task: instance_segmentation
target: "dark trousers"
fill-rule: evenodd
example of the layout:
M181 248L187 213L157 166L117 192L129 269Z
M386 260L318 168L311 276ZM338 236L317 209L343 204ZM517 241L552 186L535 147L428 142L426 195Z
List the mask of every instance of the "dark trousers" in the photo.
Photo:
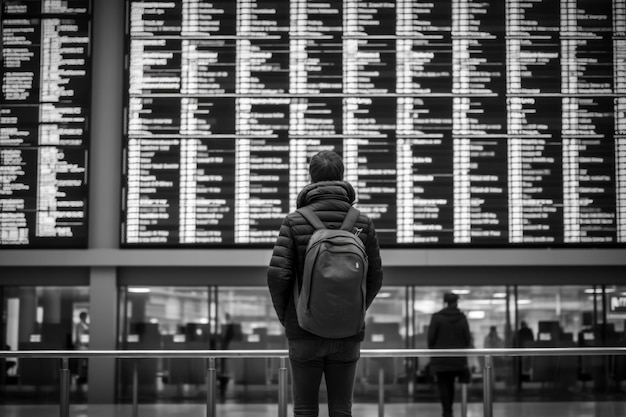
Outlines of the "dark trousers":
M455 379L460 376L460 372L454 371L450 371L446 372L437 372L436 375L438 390L443 413L443 417L452 417L452 409L454 401L455 389Z
M317 417L319 412L319 393L322 375L325 377L328 396L329 417L346 416L352 416L351 412L357 364L360 354L360 342L330 339L294 339L289 341L289 354L292 374L294 405L294 417Z

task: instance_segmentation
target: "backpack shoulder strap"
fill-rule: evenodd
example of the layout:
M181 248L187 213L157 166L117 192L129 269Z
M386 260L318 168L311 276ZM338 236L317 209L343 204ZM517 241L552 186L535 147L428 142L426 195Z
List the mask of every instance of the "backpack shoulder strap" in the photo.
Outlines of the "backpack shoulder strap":
M349 233L352 229L352 228L358 219L360 212L359 210L352 206L351 206L340 228L342 230L349 231Z
M315 229L326 229L326 227L323 223L311 208L307 206L303 206L297 210Z

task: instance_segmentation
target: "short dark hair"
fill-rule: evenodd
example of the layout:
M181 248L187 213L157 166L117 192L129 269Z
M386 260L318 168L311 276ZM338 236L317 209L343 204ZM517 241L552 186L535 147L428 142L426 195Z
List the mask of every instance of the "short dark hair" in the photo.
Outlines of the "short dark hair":
M312 157L309 166L309 172L312 182L329 181L340 181L343 179L344 165L340 156L336 153L332 151L321 151Z
M450 292L446 292L448 293L445 293L443 299L446 304L454 304L458 302L459 296L458 294Z

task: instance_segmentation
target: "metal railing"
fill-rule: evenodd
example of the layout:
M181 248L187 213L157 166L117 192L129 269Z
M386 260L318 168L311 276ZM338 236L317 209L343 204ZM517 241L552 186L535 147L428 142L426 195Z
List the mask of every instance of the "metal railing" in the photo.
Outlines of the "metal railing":
M278 417L287 417L288 405L287 362L288 350L84 350L80 351L70 350L34 350L30 351L0 351L0 358L61 358L59 413L60 417L69 417L70 370L69 369L69 359L113 357L123 359L168 358L208 358L208 367L206 373L207 396L206 401L206 417L215 417L217 412L216 387L216 359L241 358L280 358L278 385ZM626 355L626 347L592 347L588 348L512 348L490 349L361 349L361 358L390 358L447 357L484 357L483 388L483 417L493 417L493 375L492 371L493 357L509 356L605 356ZM133 417L138 417L138 388L137 365L135 361L133 369ZM379 417L384 417L384 371L382 367L379 372ZM466 416L467 394L464 384L462 416Z

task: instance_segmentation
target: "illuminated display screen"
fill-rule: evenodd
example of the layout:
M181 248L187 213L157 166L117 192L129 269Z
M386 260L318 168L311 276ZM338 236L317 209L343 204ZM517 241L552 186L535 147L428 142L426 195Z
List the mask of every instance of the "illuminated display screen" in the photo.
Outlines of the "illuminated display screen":
M2 2L1 28L2 32L2 99L0 106L0 247L63 247L82 248L87 246L86 204L87 198L88 129L90 94L90 34L91 14L89 0L32 0L16 1L8 0Z
M342 154L346 167L346 178L358 192L357 207L373 219L383 247L565 246L588 245L599 246L624 245L626 234L626 0L479 0L312 1L284 0L234 0L132 1L128 3L127 62L122 223L122 246L167 247L272 245L284 216L294 209L298 191L308 183L308 158L326 148Z

